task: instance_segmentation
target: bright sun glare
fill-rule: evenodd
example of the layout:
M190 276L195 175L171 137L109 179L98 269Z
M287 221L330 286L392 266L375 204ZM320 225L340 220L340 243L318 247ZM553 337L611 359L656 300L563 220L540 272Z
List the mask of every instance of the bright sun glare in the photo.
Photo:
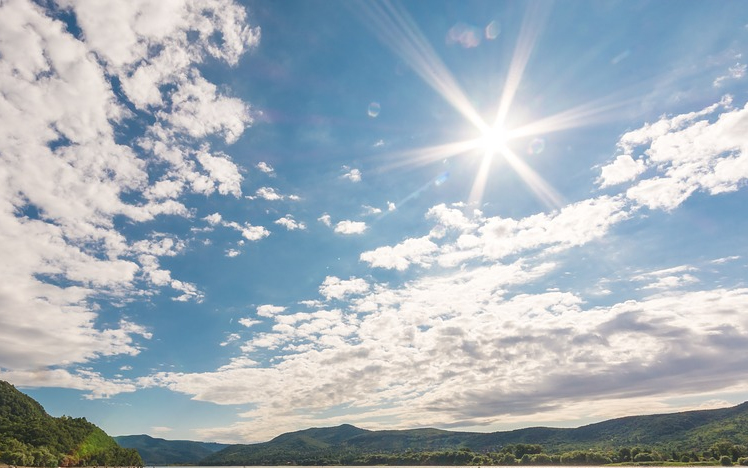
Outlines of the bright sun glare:
M494 154L501 153L505 150L507 141L507 135L504 129L499 127L488 127L483 133L479 141L479 148L483 150L484 153L489 153Z
M392 3L364 2L361 6L362 12L381 40L406 61L417 74L480 132L477 138L404 151L392 156L398 160L389 167L426 164L455 156L477 154L483 155L471 191L469 202L480 204L485 188L490 182L490 170L492 162L498 157L507 163L545 205L551 208L559 208L562 204L562 198L548 182L525 162L521 152L516 152L510 146L511 141L580 126L594 121L617 107L617 103L592 102L507 130L504 126L536 40L550 11L539 2L533 3L528 7L502 89L493 126L488 124L473 106L448 69L402 7Z

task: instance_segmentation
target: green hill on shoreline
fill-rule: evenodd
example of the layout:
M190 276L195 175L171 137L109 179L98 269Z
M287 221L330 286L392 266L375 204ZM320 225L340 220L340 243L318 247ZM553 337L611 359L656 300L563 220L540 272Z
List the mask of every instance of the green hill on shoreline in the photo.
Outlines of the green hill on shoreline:
M122 448L105 432L84 418L74 418L66 416L59 418L51 417L37 401L19 391L12 385L4 381L0 381L0 463L19 466L57 467L82 466L143 466L143 461L136 450Z

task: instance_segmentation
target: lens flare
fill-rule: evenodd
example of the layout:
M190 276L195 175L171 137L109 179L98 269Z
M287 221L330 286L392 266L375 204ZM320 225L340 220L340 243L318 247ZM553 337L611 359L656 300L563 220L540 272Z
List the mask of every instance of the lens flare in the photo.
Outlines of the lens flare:
M377 102L371 102L368 107L368 108L367 112L370 117L375 118L380 114L381 109L381 105Z

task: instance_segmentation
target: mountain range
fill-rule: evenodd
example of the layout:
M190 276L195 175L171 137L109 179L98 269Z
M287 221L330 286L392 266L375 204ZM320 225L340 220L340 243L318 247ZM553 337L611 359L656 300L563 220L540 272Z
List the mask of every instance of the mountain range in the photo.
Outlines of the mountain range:
M627 447L672 453L691 452L701 454L720 442L740 447L748 446L748 402L729 408L693 411L665 414L623 417L574 428L533 427L509 431L486 433L451 431L427 428L407 430L367 430L346 424L335 427L309 429L282 434L267 442L252 444L238 444L226 446L182 441L169 441L141 436L120 437L116 439L122 446L138 449L147 464L189 463L205 465L263 465L360 460L363 455L461 450L481 453L498 452L519 444L539 444L545 453L559 453L576 450L614 451Z

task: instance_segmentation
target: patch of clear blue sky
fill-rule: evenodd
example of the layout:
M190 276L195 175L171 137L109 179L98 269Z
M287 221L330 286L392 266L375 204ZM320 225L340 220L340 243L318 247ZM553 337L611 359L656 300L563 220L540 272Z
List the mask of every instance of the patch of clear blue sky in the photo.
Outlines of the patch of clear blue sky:
M171 233L188 240L186 254L162 260L162 265L181 280L194 283L206 294L202 304L173 302L164 294L116 308L102 302L101 321L125 314L154 331L140 355L95 362L95 369L107 375L143 376L157 370L196 372L214 370L236 354L234 346L218 346L230 332L250 333L235 323L263 303L293 307L297 301L318 298L317 289L327 275L368 277L398 283L415 274L369 270L357 260L361 252L426 234L430 227L423 215L434 204L466 201L479 159L449 159L421 167L383 170L388 153L473 136L475 130L392 51L378 41L372 29L353 13L355 2L321 1L248 1L250 22L263 28L261 44L234 69L207 63L203 73L263 114L226 153L247 170L242 189L246 196L265 185L284 195L300 195L301 201L258 202L228 197L192 197L188 206L196 207L194 219L166 218L127 228L142 234L151 230ZM569 201L584 199L595 191L596 167L612 158L619 135L663 114L694 110L717 101L721 95L731 91L740 105L747 99L744 84L715 88L712 84L727 51L745 54L747 16L737 2L548 2L552 11L539 36L509 116L528 122L599 98L635 99L608 121L546 135L544 151L525 160ZM494 114L525 10L525 2L411 1L402 3L480 112L487 117ZM642 264L681 264L746 253L737 243L748 227L745 217L729 215L745 208L745 191L713 197L696 195L673 213L657 213L621 224L607 244L587 250L587 255L624 251ZM98 401L82 400L76 391L40 389L28 391L54 414L84 415L114 434L148 432L152 426L174 426L171 438L194 438L189 429L227 425L236 419L237 408L189 401L189 397L153 388ZM520 218L546 209L506 165L495 164L484 198L486 214ZM570 258L568 267L579 266L570 277L561 276L537 288L583 289L600 276L615 277L618 265L597 263L594 258ZM239 232L219 226L211 233L190 233L190 228L208 226L200 218L219 211L226 220L266 226L273 232L267 239L238 246ZM499 36L470 49L444 41L449 29L460 22L482 30L493 20L501 26ZM316 219L327 212L335 222L346 219L366 221L371 227L362 236L338 236ZM288 213L307 224L307 232L287 232L272 222ZM397 211L380 218L362 216L363 204L386 210L387 201L399 204ZM363 181L355 184L341 178L343 165L363 171ZM262 160L276 168L276 177L269 177L253 167ZM370 102L380 103L381 111L375 119L366 114ZM450 177L440 186L429 183L447 171ZM529 138L512 143L525 155ZM231 247L243 250L235 259L223 255ZM735 265L736 277L746 277L743 265ZM634 285L618 292L637 294ZM715 277L717 283L737 280Z

